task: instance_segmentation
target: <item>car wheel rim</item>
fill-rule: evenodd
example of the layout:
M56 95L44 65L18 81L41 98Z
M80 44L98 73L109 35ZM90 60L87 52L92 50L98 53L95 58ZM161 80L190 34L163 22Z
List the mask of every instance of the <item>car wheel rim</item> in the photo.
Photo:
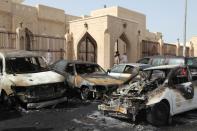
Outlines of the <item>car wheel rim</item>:
M87 100L89 92L89 89L88 88L84 88L83 90L82 88L81 95L81 96L83 100Z

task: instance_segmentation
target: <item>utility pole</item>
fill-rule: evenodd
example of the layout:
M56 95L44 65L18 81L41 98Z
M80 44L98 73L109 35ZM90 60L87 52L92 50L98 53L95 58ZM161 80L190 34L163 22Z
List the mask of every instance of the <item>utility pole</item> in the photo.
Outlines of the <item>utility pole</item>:
M186 56L186 42L187 32L186 34L187 30L187 0L185 0L185 11L184 24L184 39L183 52L183 56Z

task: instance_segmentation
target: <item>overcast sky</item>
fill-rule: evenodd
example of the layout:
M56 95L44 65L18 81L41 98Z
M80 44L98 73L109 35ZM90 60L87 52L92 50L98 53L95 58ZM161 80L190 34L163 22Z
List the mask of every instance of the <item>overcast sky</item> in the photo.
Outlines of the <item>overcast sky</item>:
M163 33L163 37L166 42L176 42L178 37L179 39L180 37L180 41L183 41L183 36L184 14L184 6L185 0L25 0L25 2L23 3L34 6L38 4L42 4L58 8L65 10L65 13L80 16L85 15L89 15L90 11L98 9L103 8L104 5L107 5L108 7L113 6L119 6L140 12L145 14L147 18L147 29L148 29L152 32L161 32ZM197 36L197 0L188 0L188 8L187 39L188 40L193 36Z

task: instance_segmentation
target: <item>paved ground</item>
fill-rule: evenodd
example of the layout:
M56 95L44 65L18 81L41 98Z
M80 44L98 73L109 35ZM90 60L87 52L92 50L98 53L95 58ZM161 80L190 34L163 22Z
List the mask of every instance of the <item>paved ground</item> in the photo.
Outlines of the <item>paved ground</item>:
M173 120L173 124L169 126L157 128L150 125L145 122L141 122L137 124L132 123L127 120L121 120L109 117L103 116L97 109L98 102L84 103L77 101L71 101L67 104L63 104L53 108L49 108L38 110L28 111L24 110L16 111L15 110L9 111L1 111L0 118L0 131L133 131L131 130L138 131L147 131L158 130L185 131L185 130L189 131L193 131L197 130L197 110L185 113L174 117Z

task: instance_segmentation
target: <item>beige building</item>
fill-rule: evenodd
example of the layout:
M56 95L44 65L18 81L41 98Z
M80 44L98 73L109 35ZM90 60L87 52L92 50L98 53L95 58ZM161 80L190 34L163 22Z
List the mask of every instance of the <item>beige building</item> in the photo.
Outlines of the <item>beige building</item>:
M64 10L54 8L42 5L39 5L35 7L25 5L16 0L14 2L11 0L0 0L0 48L13 48L37 51L44 54L50 49L50 51L53 55L54 61L63 57L67 59L79 59L77 60L96 62L106 69L114 65L114 53L118 50L120 54L127 53L129 62L134 62L141 57L151 55L181 55L181 50L182 48L179 43L173 44L167 44L162 39L162 33L156 32L158 33L148 32L146 25L146 17L144 14L126 9L118 6L100 9L91 12L89 16L85 16L81 17L65 14ZM187 50L188 56L197 56L197 41L195 36L188 45Z

